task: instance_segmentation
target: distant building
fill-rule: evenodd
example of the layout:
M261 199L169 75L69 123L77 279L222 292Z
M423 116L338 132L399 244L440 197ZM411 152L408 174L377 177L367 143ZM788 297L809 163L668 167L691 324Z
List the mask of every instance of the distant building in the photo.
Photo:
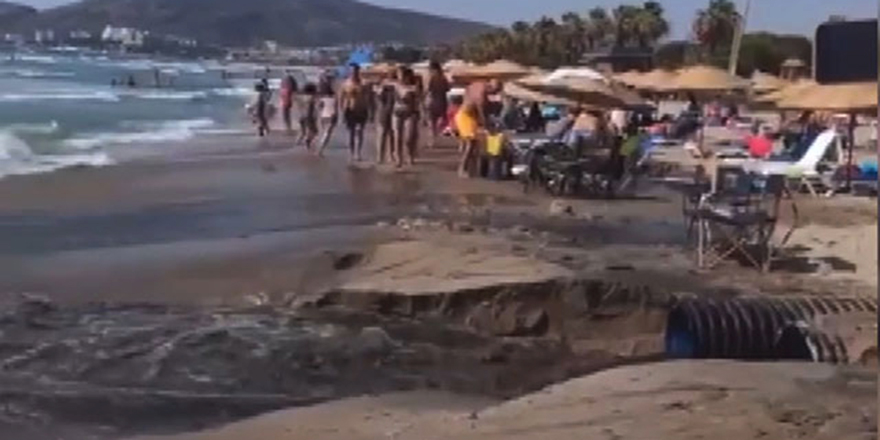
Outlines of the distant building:
M796 58L789 58L780 66L780 77L786 80L794 81L808 76L808 65L803 61Z
M70 40L88 40L92 39L92 33L84 30L75 30L69 32L68 36Z
M38 30L34 31L34 42L38 44L46 44L51 43L55 41L55 35L53 30L49 29L50 30Z
M20 34L8 33L3 35L3 42L18 45L23 45L26 40L24 36Z
M123 46L130 47L140 47L144 45L144 42L147 32L141 31L133 28L123 27L115 27L107 25L103 31L101 37L101 41L108 42L117 43Z

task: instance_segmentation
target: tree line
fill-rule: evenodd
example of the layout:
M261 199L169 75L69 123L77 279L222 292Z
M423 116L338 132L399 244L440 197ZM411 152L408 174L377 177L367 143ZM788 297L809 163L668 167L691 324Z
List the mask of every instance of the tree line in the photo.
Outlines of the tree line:
M558 18L544 17L532 23L518 21L507 29L498 29L463 41L456 45L435 47L430 55L436 59L459 58L475 62L486 62L502 58L525 64L550 68L566 65L575 65L589 52L623 48L646 51L654 54L655 65L671 68L700 62L714 64L726 68L732 41L742 18L731 0L709 0L706 7L697 11L692 22L693 40L681 42L664 42L671 29L661 3L649 0L639 5L621 5L611 9L596 7L583 14L569 12ZM812 51L810 40L802 36L789 36L766 33L756 33L744 35L740 56L739 73L747 76L755 70L778 74L779 67L787 58L796 57L810 64Z

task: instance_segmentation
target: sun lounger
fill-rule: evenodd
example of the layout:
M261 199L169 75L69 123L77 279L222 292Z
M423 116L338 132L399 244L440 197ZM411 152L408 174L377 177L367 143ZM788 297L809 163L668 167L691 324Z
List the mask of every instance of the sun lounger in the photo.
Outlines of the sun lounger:
M819 196L813 182L822 179L817 167L837 138L837 134L832 128L818 135L802 158L796 162L780 161L746 161L742 166L747 171L766 176L779 175L798 180L800 185L807 188L814 197Z

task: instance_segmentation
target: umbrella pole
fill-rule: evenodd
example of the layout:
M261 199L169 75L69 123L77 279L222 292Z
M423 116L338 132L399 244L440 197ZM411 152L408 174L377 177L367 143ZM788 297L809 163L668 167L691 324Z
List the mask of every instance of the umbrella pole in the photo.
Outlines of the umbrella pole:
M849 137L848 142L847 159L846 182L846 191L851 193L852 187L851 188L852 181L852 172L854 151L855 137L856 117L855 113L851 113L848 129L848 133Z

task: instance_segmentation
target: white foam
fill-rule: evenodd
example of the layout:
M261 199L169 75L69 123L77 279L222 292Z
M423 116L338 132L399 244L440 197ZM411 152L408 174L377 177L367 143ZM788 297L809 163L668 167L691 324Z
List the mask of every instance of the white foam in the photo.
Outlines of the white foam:
M23 54L15 55L15 59L19 61L34 63L49 64L56 64L57 60L55 57L47 55Z
M102 151L88 153L45 155L34 154L28 144L9 131L0 131L0 177L7 176L51 172L59 169L77 166L104 166L112 164L111 159Z
M208 98L208 93L203 91L172 91L150 90L142 90L140 91L129 91L119 92L119 95L125 97L130 97L142 99L157 100L175 100L188 101Z
M216 125L215 121L206 118L199 119L149 122L141 121L125 122L120 125L124 128L132 128L132 131L118 132L102 132L68 139L63 142L66 147L81 150L91 150L99 147L126 144L177 142L188 140L197 134Z
M46 135L54 133L59 130L60 126L58 122L53 120L45 123L19 123L7 125L3 129L16 134L24 133L29 134L39 134Z
M220 88L212 89L211 93L218 96L229 97L249 97L255 94L253 88L241 87L236 87L232 88Z
M61 71L50 71L31 69L4 69L0 70L0 74L6 76L22 78L38 79L39 78L69 78L75 76L74 72Z
M103 91L79 92L69 91L71 92L60 91L56 93L45 92L39 93L6 93L0 94L0 102L17 102L40 101L54 101L58 100L65 101L76 100L91 101L116 102L120 100L119 96L113 93Z

